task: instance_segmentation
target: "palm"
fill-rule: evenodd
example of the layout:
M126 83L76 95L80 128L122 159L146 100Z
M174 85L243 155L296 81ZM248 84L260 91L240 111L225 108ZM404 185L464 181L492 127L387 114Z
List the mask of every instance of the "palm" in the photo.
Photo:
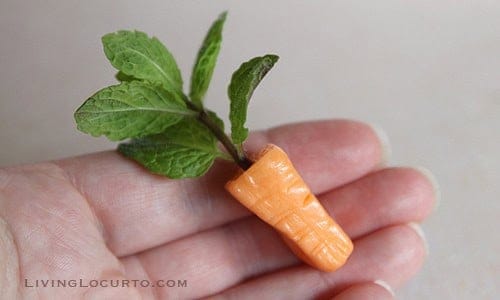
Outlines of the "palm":
M345 267L334 273L322 273L300 263L283 244L275 232L257 219L224 192L223 185L236 171L230 163L220 163L201 179L174 181L150 174L139 166L114 152L101 153L50 163L11 168L0 170L0 216L7 222L0 222L0 267L7 271L0 279L0 292L10 298L20 297L50 299L87 297L91 299L144 299L160 298L171 299L200 298L219 294L240 299L279 299L331 297L352 286L344 295L368 293L370 287L363 284L382 278L395 288L416 272L425 256L422 241L405 223L421 220L429 213L433 200L431 184L419 173L408 168L377 169L381 155L380 144L370 129L358 123L343 121L326 121L285 126L253 135L247 146L253 151L267 142L277 143L286 150L298 169L328 210L355 241L355 251ZM39 279L81 279L86 284L92 279L148 279L153 284L162 279L165 287L134 288L132 281L129 288L75 288L31 287ZM371 293L383 293L372 288ZM188 287L182 286L184 279Z

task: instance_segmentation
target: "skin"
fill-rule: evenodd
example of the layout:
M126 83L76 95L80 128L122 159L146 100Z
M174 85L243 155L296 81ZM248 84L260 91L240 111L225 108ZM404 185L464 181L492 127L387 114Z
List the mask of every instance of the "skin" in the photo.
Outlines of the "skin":
M0 169L0 270L0 293L8 299L188 299L197 298L232 299L391 299L393 295L373 281L382 279L394 289L411 278L422 265L426 252L423 240L407 223L423 221L432 210L435 197L432 185L422 173L412 168L383 168L382 163L382 146L373 130L365 124L344 120L333 120L288 125L254 133L247 143L248 150L253 153L270 141L286 151L300 173L328 211L354 240L355 250L344 267L333 273L323 273L303 264L292 254L273 230L251 214L224 191L223 185L236 171L234 164L219 162L201 179L173 180L150 174L140 166L114 151L98 153L51 162ZM135 288L31 287L36 279L112 279L187 280L188 287Z

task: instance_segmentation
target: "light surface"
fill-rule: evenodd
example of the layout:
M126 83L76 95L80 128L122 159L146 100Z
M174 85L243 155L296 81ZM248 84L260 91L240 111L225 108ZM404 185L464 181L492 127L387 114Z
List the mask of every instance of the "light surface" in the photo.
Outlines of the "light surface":
M185 78L189 75L196 52L208 26L222 10L229 9L220 60L207 96L209 105L223 115L227 115L226 85L233 70L245 59L270 52L279 54L282 58L255 93L249 111L249 128L256 129L293 121L338 117L357 119L378 124L386 130L393 146L392 165L425 166L434 172L441 186L442 200L438 209L424 225L430 245L430 256L421 273L398 293L398 299L493 299L500 294L500 200L500 2L479 0L457 1L445 0L437 1L213 1L27 1L3 0L0 4L0 166L45 160L115 147L104 139L96 139L77 132L71 114L87 97L98 89L113 82L113 71L102 53L100 37L105 33L124 28L139 29L158 36L176 56Z

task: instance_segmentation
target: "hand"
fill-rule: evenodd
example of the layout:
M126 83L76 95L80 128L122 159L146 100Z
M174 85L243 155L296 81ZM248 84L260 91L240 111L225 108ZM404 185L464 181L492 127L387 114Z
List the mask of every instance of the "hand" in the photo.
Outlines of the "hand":
M391 299L391 294L373 281L381 280L396 288L414 275L423 262L426 252L422 237L408 223L422 221L433 209L434 191L431 182L419 171L408 168L382 168L383 145L370 127L357 122L338 120L288 125L253 134L248 143L249 151L256 151L269 141L283 147L307 183L337 221L355 241L355 250L344 267L334 273L323 273L303 264L291 253L273 230L250 213L224 191L223 185L237 171L233 164L221 161L205 176L199 179L173 180L150 174L139 165L115 152L105 152L52 162L0 169L0 270L0 293L7 299L25 298L30 299L141 299L189 299L206 297L244 299L298 299L336 297L342 299ZM57 282L41 287L46 279L75 280L77 287L57 287ZM161 284L165 287L134 287L132 280L148 280L152 284ZM111 279L123 286L128 278L129 287L104 287ZM98 287L88 287L93 281Z

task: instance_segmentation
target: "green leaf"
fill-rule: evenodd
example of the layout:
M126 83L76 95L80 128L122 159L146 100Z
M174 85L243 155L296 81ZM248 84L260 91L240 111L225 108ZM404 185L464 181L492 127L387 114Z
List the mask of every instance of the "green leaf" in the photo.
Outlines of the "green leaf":
M167 176L171 178L188 178L197 177L205 174L213 163L216 157L220 156L221 154L217 147L217 140L209 130L195 118L187 117L175 125L168 128L163 132L159 134L133 140L129 143L120 144L118 149L122 154L135 160L154 173Z
M275 55L269 54L261 57L256 57L242 64L237 71L233 73L230 84L228 88L228 95L230 99L230 110L229 117L231 124L231 136L234 144L240 144L248 137L248 129L244 127L246 119L248 103L255 89L262 79L277 61L279 57Z
M149 38L145 33L138 31L118 31L118 32L106 34L102 39L105 54L115 68L121 71L126 75L156 83L161 83L167 88L182 91L182 80L180 72L176 62L172 55L162 43L155 37Z
M115 74L115 78L120 82L129 81L139 80L138 79L132 76L126 74L121 71L120 71Z
M191 77L190 98L198 107L202 108L202 101L209 86L219 53L222 40L222 30L226 18L227 12L223 12L212 25L208 32L198 53L196 61L194 65Z
M79 130L94 136L106 135L110 140L118 140L149 135L159 133L178 122L185 116L193 114L179 95L147 82L133 81L119 84L102 89L88 99L74 114Z

